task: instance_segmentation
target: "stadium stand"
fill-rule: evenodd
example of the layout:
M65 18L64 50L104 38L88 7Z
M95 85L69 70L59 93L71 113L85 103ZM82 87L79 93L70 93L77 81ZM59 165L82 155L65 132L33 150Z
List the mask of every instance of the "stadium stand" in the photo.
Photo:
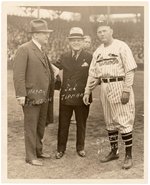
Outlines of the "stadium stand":
M48 26L54 30L49 39L49 44L47 48L47 52L49 57L51 61L55 62L63 52L68 50L69 48L68 42L66 37L69 32L70 28L74 26L79 26L83 28L84 32L86 35L90 35L92 39L92 46L91 50L94 51L99 44L100 44L96 35L96 24L91 22L88 23L90 24L85 24L81 21L72 21L68 22L64 20L58 19L56 19L52 21L48 19L46 19L49 25ZM144 63L144 35L143 26L141 22L136 23L130 22L115 22L113 25L114 33L114 37L115 37L126 42L130 47L134 55L135 59L137 63ZM29 40L32 36L28 33L29 29L29 25L30 21L34 18L26 17L21 17L12 15L8 15L7 20L7 45L8 67L12 66L14 56L18 47L22 44Z

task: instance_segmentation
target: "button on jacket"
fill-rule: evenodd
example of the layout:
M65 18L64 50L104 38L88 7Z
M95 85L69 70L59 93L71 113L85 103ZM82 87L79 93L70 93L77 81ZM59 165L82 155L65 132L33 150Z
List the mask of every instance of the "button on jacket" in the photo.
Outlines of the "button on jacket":
M87 80L88 74L88 72L92 58L92 55L89 53L83 50L82 50L76 60L72 57L72 53L71 51L64 54L60 57L60 58L54 65L60 69L61 70L63 70L63 80L60 95L60 103L66 105L83 105L83 96Z
M52 92L50 93L51 97L48 98L52 98L53 94L53 87L54 83L53 78L54 80L52 68L51 70L51 74L52 78L49 77L49 69L48 69L41 51L39 49L33 42L33 40L22 45L18 50L16 54L14 65L14 84L16 92L16 96L22 97L26 97L28 101L28 103L35 104L41 104L48 99L47 95L49 88L49 83L52 87L50 88Z

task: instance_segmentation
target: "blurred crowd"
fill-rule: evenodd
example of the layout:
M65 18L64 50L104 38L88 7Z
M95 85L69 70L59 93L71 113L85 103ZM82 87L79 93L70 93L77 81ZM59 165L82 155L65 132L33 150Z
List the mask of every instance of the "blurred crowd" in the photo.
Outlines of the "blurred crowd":
M97 47L100 44L96 34L96 29L97 25L94 23L90 23L92 22L87 23L80 21L74 21L68 22L64 20L60 19L56 19L52 21L47 19L46 20L48 23L49 28L54 30L51 34L49 40L49 44L47 47L47 53L51 61L55 62L63 52L67 51L69 48L68 42L67 40L67 36L71 27L76 26L77 26L81 27L84 31L85 35L89 35L92 39L92 43L91 45L90 52L93 52ZM144 61L144 32L143 23L139 22L138 23L128 22L125 23L121 22L115 22L113 25L114 33L114 37L124 41L128 44L132 51L135 59L137 63L143 63ZM12 65L14 56L19 46L24 43L31 39L31 35L28 33L29 29L29 24L30 22L33 18L24 17L12 16L9 15L7 18L7 45L8 65Z

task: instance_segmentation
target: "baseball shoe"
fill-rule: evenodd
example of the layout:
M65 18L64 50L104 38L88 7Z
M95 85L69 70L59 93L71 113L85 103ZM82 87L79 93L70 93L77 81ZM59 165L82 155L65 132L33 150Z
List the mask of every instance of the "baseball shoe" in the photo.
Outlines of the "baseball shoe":
M84 150L80 150L82 151L77 151L77 154L81 157L85 157L86 155L86 154Z
M63 157L64 153L65 152L57 152L55 156L56 159L59 159Z
M114 153L112 150L109 154L102 159L100 160L102 164L103 163L108 162L113 160L117 160L119 157L119 153Z
M123 163L122 169L130 169L131 168L133 164L132 161L132 157L127 155L126 157L125 155L124 165Z

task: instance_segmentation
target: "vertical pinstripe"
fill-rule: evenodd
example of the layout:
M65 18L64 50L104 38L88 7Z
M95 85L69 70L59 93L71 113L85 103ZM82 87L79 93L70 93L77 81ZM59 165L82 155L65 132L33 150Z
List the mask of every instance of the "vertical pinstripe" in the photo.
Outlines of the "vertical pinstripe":
M127 133L132 131L134 122L135 113L134 96L132 88L133 78L133 74L129 73L128 75L128 79L132 79L126 82L122 81L117 82L105 83L102 82L101 87L100 96L103 108L106 125L108 130L113 130L120 129L121 134L122 133ZM108 78L121 76L126 77L126 74L137 67L136 63L134 59L131 51L127 44L123 42L116 39L114 39L112 44L110 46L106 47L105 48L103 44L94 52L93 57L89 71L89 76L91 76L95 78ZM124 105L121 102L121 98L124 86L124 85L129 86L131 86L130 95L130 99L128 103ZM88 83L86 87L87 89L88 87Z
M103 107L104 114L106 125L108 130L113 130L120 129L120 132L123 133L127 133L131 131L132 131L133 126L134 122L135 111L134 104L134 96L133 91L131 91L130 96L131 97L128 103L124 105L122 105L121 101L114 98L115 99L110 99L111 97L108 98L107 93L107 87L110 85L107 83L103 83L101 89L101 100ZM113 84L114 86L118 83L121 83L119 82L114 82L110 84ZM119 96L119 93L118 94Z

